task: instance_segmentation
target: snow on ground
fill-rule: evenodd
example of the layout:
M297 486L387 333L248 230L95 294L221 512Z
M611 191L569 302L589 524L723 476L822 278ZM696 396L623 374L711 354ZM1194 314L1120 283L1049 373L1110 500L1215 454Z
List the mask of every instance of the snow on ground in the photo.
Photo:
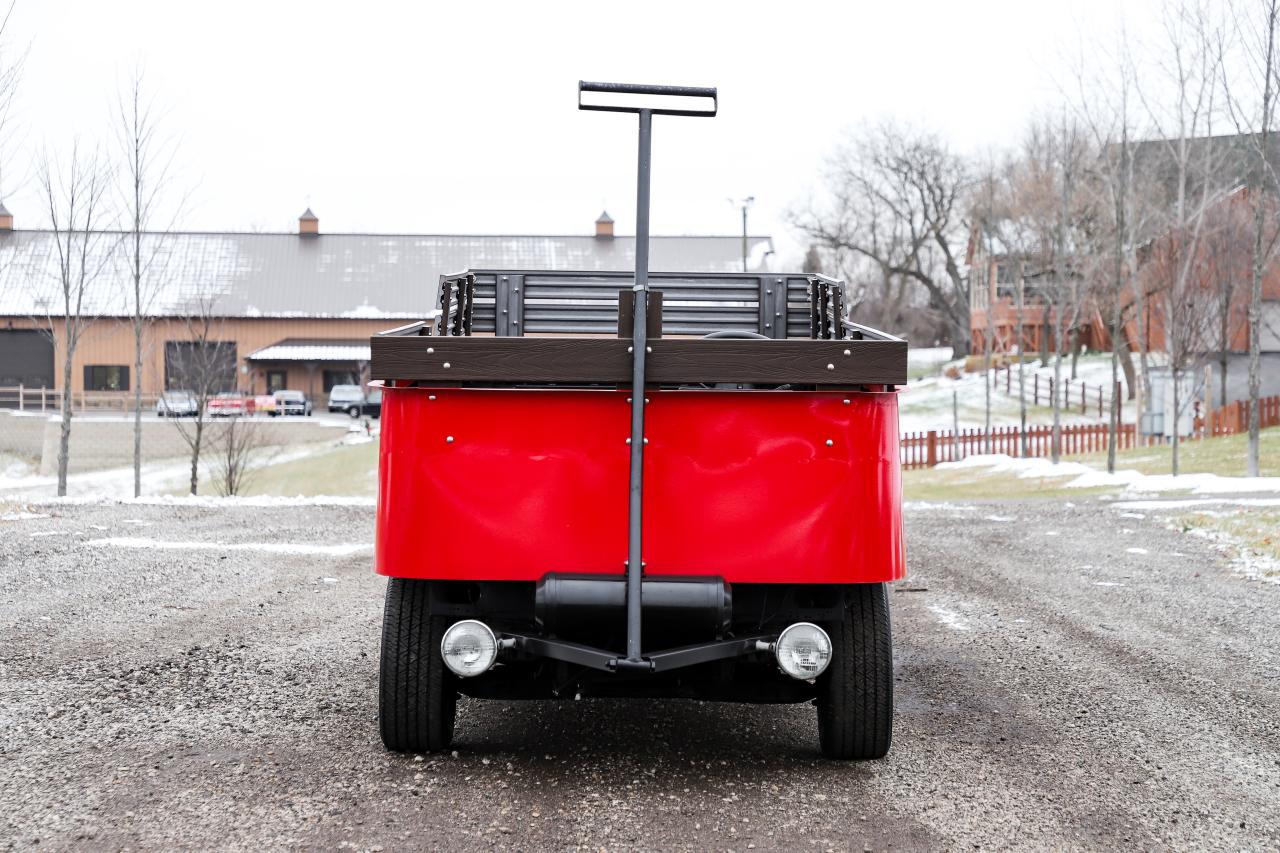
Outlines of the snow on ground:
M319 545L308 543L255 542L245 543L227 543L212 541L182 541L150 539L133 537L112 537L85 541L85 545L93 547L108 547L132 549L239 551L264 552L263 553L341 557L369 551L374 547L371 543L349 543L330 545Z
M1206 540L1227 559L1238 574L1248 579L1270 583L1280 583L1280 560L1271 554L1262 552L1258 544L1249 540L1270 532L1267 511L1280 506L1280 498L1229 497L1223 498L1117 501L1109 505L1114 509L1121 510L1120 517L1146 517L1131 511L1137 508L1156 513L1167 512L1160 517L1167 529Z
M36 513L25 511L18 511L14 512L7 512L0 515L0 521L8 522L49 518L50 516L44 513Z
M133 490L133 467L129 466L68 475L68 497L92 500L132 498ZM23 500L55 496L57 484L57 476L45 476L31 473L30 466L11 465L0 471L0 499ZM147 464L142 467L142 489L145 494L160 494L183 489L190 481L190 459L176 459L167 461ZM327 451L333 446L328 443L314 443L286 448L266 448L260 455L260 464L265 466L283 464ZM201 478L208 478L212 452L203 456L200 468Z
M17 500L30 505L46 506L65 505L98 505L113 504L200 507L216 508L225 507L257 507L261 508L329 506L372 507L376 505L376 498L361 496L335 495L299 496L278 496L272 495L244 496L178 495L168 494L164 495L146 495L136 498L103 496L103 495L30 498L15 496L0 496L0 501ZM127 519L125 523L138 523Z
M985 424L985 386L982 372L962 374L959 379L951 379L941 374L945 360L937 362L938 374L917 379L902 387L899 399L899 422L901 432L953 429L952 394L958 396L959 424L961 429L982 428ZM1111 380L1110 353L1080 356L1072 400L1077 409L1062 412L1063 424L1098 423L1095 387L1109 388ZM1043 364L1038 360L1025 363L1025 380L1029 404L1028 422L1032 425L1049 423L1051 419L1047 404L1047 383L1053 374L1052 361ZM1015 366L1011 385L1012 393L1006 393L1004 371L994 372L998 380L992 390L992 425L997 426L1014 426L1020 423ZM913 368L930 363L929 358L940 358L949 348L926 348L908 351L909 366ZM1089 384L1090 411L1082 416L1078 409L1078 380ZM1040 407L1031 406L1033 377L1040 375ZM1131 404L1121 408L1124 422L1133 422L1136 413ZM1063 363L1062 374L1064 381L1070 378L1070 364L1067 358Z
M953 359L953 348L949 346L943 347L910 347L908 351L908 366L910 370L924 370L932 368L939 368Z
M1111 504L1112 508L1129 510L1191 509L1195 508L1228 506L1251 507L1280 507L1280 498L1253 498L1231 497L1229 498L1211 498L1176 500L1133 500L1117 501ZM1144 517L1136 514L1121 513L1122 517Z
M1190 491L1194 494L1227 494L1261 492L1280 492L1280 477L1229 477L1206 473L1186 474L1177 476L1145 474L1137 471L1124 469L1109 473L1078 462L1060 462L1056 464L1045 458L1017 458L1002 454L977 454L958 461L938 464L937 468L948 470L983 468L995 473L1010 473L1022 478L1045 478L1074 477L1071 481L1062 485L1066 488L1119 487L1134 492Z
M932 430L949 430L953 428L953 394L957 397L959 428L964 429L982 428L985 424L986 393L983 373L964 373L956 380L941 375L922 378L901 387L899 397L899 428L902 433ZM1001 382L1000 389L993 388L991 398L993 426L1014 426L1020 424L1020 412L1017 396L1003 393ZM1028 406L1028 424L1044 424L1050 422L1047 409ZM1099 423L1097 418L1064 411L1062 417L1063 424Z
M966 619L961 615L954 611L939 605L928 605L928 609L935 615L940 623L947 627L957 631L969 631L970 627Z

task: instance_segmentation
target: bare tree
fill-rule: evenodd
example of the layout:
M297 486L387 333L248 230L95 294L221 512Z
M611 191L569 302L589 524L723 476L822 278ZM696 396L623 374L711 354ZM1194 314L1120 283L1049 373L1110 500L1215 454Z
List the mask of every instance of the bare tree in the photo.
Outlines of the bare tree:
M168 342L166 353L166 380L170 389L188 391L193 399L195 412L192 419L174 418L173 423L190 449L190 494L197 494L200 463L210 417L208 402L218 393L235 389L236 350L234 342L225 340L222 318L218 311L218 295L205 293L187 301L182 319L185 335L183 340Z
M1237 303L1238 297L1249 283L1254 234L1250 205L1240 190L1208 212L1202 240L1202 260L1195 275L1202 287L1214 295L1216 304L1212 340L1206 342L1217 349L1219 380L1219 405L1226 405L1228 398L1228 377L1232 347L1237 334L1244 326Z
M1129 312L1142 329L1137 346L1143 369L1142 382L1146 382L1145 307L1135 280L1136 254L1155 206L1146 202L1150 194L1144 172L1135 167L1135 138L1137 130L1135 107L1137 73L1123 28L1114 53L1083 57L1076 60L1075 89L1071 96L1076 116L1086 130L1097 153L1092 163L1089 187L1097 199L1100 213L1098 227L1110 249L1110 287L1096 291L1097 304L1106 311L1111 347L1111 410L1108 422L1108 472L1115 472L1122 404L1119 392L1119 374L1123 368L1130 401L1136 399L1141 410L1140 383L1135 371L1125 317Z
M905 300L904 283L913 282L924 289L947 322L956 356L969 352L969 284L961 270L961 248L968 232L961 215L966 211L970 180L968 166L934 134L881 125L839 150L829 162L826 180L831 198L828 209L791 212L789 221L810 240L838 256L869 262L882 286L899 288L894 294Z
M1086 155L1083 135L1078 125L1068 121L1064 114L1056 129L1051 132L1051 149L1055 163L1056 213L1053 220L1053 263L1046 280L1049 300L1053 307L1053 344L1054 350L1052 416L1053 421L1051 456L1053 463L1060 462L1061 452L1062 365L1064 329L1074 327L1079 320L1083 299L1080 270L1072 268L1071 256L1080 243L1078 223L1078 189Z
M55 291L53 299L45 297L47 332L61 349L62 366L61 421L58 456L57 495L66 495L73 402L72 389L73 361L81 335L100 305L93 291L112 253L106 243L110 238L103 228L105 201L112 178L98 151L86 153L77 142L73 144L64 162L59 165L47 152L38 167L38 180L46 202L55 249Z
M1021 430L1021 453L1028 453L1027 425L1026 382L1024 363L1027 286L1029 279L1041 280L1054 263L1052 232L1057 209L1055 190L1056 172L1052 136L1046 123L1033 122L1029 127L1017 157L1010 162L1006 170L1006 218L997 221L996 237L1013 266L1016 336L1018 351L1018 389ZM1036 286L1037 296L1044 296L1044 288Z
M1224 74L1227 107L1238 132L1248 134L1252 154L1249 175L1249 198L1253 216L1252 264L1247 315L1249 344L1248 367L1249 400L1247 474L1256 477L1260 472L1260 424L1262 305L1262 281L1264 272L1274 258L1278 235L1275 222L1276 199L1280 186L1271 154L1278 88L1280 84L1280 61L1276 50L1277 26L1280 21L1280 0L1263 0L1263 3L1233 4L1232 19L1238 28L1232 33L1239 48L1240 75Z
M141 496L142 434L142 386L147 322L164 279L165 239L172 221L157 229L158 202L169 181L169 172L174 146L158 134L158 122L154 106L145 96L142 72L137 69L118 101L117 131L124 161L124 209L128 220L126 238L121 245L128 269L130 290L129 305L134 342L134 497Z
M232 417L219 426L214 442L213 474L217 491L224 496L233 496L242 494L252 480L253 474L259 469L254 463L263 461L257 458L265 444L262 422L248 417Z
M1171 203L1165 206L1168 236L1156 258L1154 282L1170 366L1175 425L1172 431L1172 474L1178 474L1180 437L1177 423L1182 407L1180 377L1198 355L1187 348L1204 346L1205 295L1194 271L1203 258L1203 241L1208 213L1225 195L1223 162L1226 147L1213 139L1214 123L1222 111L1221 86L1223 28L1207 6L1194 0L1181 0L1166 7L1162 59L1156 64L1169 98L1157 98L1148 91L1139 90L1152 121L1163 138L1158 146L1167 174L1166 183ZM1146 287L1142 284L1138 289L1145 297Z
M14 54L10 49L5 37L16 0L11 0L0 22L0 209L3 209L2 201L21 181L12 174L10 151L13 146L12 133L11 110L16 95L25 57L23 53Z

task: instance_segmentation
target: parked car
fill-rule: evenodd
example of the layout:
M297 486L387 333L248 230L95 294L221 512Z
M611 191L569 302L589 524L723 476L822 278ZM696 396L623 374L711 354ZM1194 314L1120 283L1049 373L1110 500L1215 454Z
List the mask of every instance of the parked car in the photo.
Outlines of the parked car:
M313 407L312 403L303 392L292 390L281 390L274 393L274 409L270 414L275 415L311 416Z
M365 395L362 388L357 385L347 385L336 385L331 388L328 398L328 412L346 412L351 413L352 408L356 409L356 413L351 416L358 416L360 407L362 407L365 400Z
M275 396L271 394L264 395L256 395L247 399L249 414L275 416L278 414L278 408Z
M207 405L208 414L212 417L227 417L242 416L249 413L249 405L244 396L238 392L221 392L210 399Z
M366 394L364 402L360 403L360 411L355 411L355 407L347 410L347 414L359 419L362 414L369 418L381 418L383 414L383 389L375 388Z
M198 412L198 402L194 393L188 390L165 391L156 402L156 414L160 417L195 417Z
M381 387L376 387L363 397L359 403L351 403L345 411L354 419L362 416L376 418L380 418L382 405L382 391Z

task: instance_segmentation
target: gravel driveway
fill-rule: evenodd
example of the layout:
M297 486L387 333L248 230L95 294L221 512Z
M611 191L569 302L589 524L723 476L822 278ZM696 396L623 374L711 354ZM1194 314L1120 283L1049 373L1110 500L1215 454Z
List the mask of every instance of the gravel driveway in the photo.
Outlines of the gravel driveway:
M372 510L360 507L58 506L32 509L53 517L0 520L0 848L308 847L393 850L414 847L779 849L1104 848L1277 849L1280 840L1280 586L1240 578L1205 543L1101 504L1028 501L910 507L907 531L911 577L892 594L898 685L895 742L888 760L843 765L818 758L813 708L667 702L461 703L454 754L413 758L385 753L376 732L375 676L382 584L357 546L372 540ZM305 545L312 553L276 553L252 547L264 541ZM145 546L152 540L186 544L168 551Z

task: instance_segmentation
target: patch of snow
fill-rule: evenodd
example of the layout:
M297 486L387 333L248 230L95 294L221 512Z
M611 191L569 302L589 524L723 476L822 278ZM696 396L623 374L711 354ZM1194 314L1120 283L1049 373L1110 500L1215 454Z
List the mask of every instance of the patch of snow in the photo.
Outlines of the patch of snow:
M953 348L949 346L939 347L909 347L908 352L908 367L925 367L936 366L940 367L953 359Z
M934 613L940 622L947 627L951 628L958 631L968 631L970 627L964 617L953 611L938 605L929 605L929 610Z
M0 515L0 521L13 522L13 521L30 520L49 518L50 514L22 511L10 512Z
M990 515L985 516L986 520L1001 522L1008 522L1017 521L1016 517L1012 516Z
M1140 519L1145 519L1145 515L1141 513L1129 512L1121 512L1119 516L1123 518ZM1114 506L1119 506L1119 504L1115 504Z
M1159 500L1136 500L1116 501L1110 505L1118 509L1167 510L1197 508L1218 505L1250 507L1273 507L1280 506L1280 498L1245 498L1218 498Z
M0 499L11 499L29 503L44 503L48 500L72 501L83 499L91 503L100 501L133 500L133 468L129 466L74 474L68 476L68 498L54 499L50 493L56 486L56 476L38 476L0 477ZM153 493L181 489L190 479L190 462L184 459L144 465L142 471L143 491ZM265 448L253 465L254 470L306 458L330 450L334 444L323 442L313 442L283 449L274 447ZM201 473L206 474L211 454L202 460ZM146 502L146 497L137 502Z
M1144 548L1138 547L1131 547L1126 549L1127 553L1135 554L1140 555L1145 555L1149 554L1149 550Z
M1103 587L1118 587L1126 585L1120 582L1104 581L1095 581L1092 585Z
M1032 457L1012 457L1005 454L977 454L958 461L939 463L937 469L952 470L987 468L993 473L1011 473L1020 478L1051 478L1074 477L1062 486L1067 488L1120 487L1136 492L1190 491L1196 494L1227 494L1243 492L1280 492L1280 477L1228 477L1214 474L1150 475L1133 470L1119 470L1109 473L1078 462L1060 462L1055 465L1048 458Z
M974 506L961 504L955 504L948 502L936 502L912 500L902 502L904 510L919 510L923 511L932 510L961 511L976 511L978 508Z
M1232 567L1237 574L1247 579L1269 583L1280 583L1280 561L1270 556L1258 553L1249 547L1238 538L1224 531L1201 528L1193 528L1185 531L1180 527L1170 524L1167 528L1209 541L1214 549L1222 553L1230 560ZM1175 551L1173 556L1185 556Z
M331 545L319 545L307 543L260 542L240 543L230 543L199 541L178 541L125 537L111 537L85 541L85 545L96 547L110 547L151 550L195 550L246 551L282 554L342 557L372 550L372 543L351 543Z
M1188 490L1196 494L1235 493L1242 492L1280 492L1280 477L1226 477L1209 473L1184 474L1179 476L1167 475L1150 475L1130 470L1119 470L1113 473L1091 470L1064 485L1068 488L1083 488L1103 486L1122 486L1131 491L1155 492Z
M175 506L220 508L229 507L286 507L317 506L376 507L376 498L356 496L228 496L155 495L137 498L83 497L48 498L28 502L40 505L109 505L113 504Z

